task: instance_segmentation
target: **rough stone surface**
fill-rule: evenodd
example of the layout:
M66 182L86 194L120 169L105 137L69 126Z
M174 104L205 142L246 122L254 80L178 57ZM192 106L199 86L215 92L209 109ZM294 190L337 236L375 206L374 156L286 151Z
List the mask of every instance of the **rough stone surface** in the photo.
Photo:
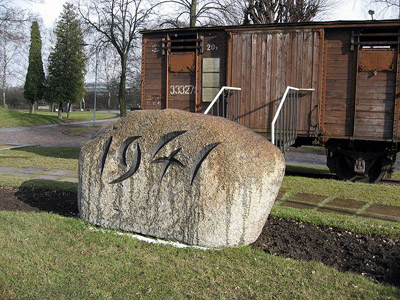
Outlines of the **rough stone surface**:
M264 138L244 127L222 118L189 113L177 110L164 110L162 111L137 111L129 113L127 117L102 128L96 136L82 147L79 160L79 177L78 202L80 214L83 219L100 226L124 230L161 238L174 239L188 244L212 247L235 246L249 244L257 239L269 214L279 190L284 174L284 159L280 151Z

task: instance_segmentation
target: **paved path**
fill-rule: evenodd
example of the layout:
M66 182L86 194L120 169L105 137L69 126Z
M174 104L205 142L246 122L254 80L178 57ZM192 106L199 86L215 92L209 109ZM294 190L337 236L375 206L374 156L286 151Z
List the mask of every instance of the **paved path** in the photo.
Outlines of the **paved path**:
M29 179L41 179L59 181L65 181L69 182L78 183L78 173L77 171L61 169L53 169L31 168L5 167L0 167L0 175L14 177L21 177Z
M94 127L79 135L69 135L68 130L81 127L88 127L97 126L118 120L120 118L111 118L113 119L96 120L96 122L90 121L85 121L62 124L58 124L42 125L30 127L0 128L0 144L14 145L17 146L33 145L50 146L73 147L81 147L84 143L90 139L93 134L98 129Z
M330 213L341 214L373 218L387 221L400 222L400 206L393 206L378 204L369 204L365 202L352 199L332 198L334 197L303 193L299 193L290 196L285 190L280 190L277 199L276 205L290 207L300 209L307 209Z

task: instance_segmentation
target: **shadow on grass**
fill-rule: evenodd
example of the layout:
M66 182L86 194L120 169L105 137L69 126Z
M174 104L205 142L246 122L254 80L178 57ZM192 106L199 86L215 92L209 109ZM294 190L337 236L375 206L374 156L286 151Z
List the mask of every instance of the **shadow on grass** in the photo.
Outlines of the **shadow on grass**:
M22 211L41 211L58 214L63 216L72 217L78 216L78 212L77 193L76 189L77 185L76 183L63 182L46 180L31 180L24 182L13 194L15 199L8 199L9 202L16 201L15 206L17 207L19 201L28 205L20 205ZM63 187L60 189L60 184Z
M334 174L329 172L330 171L326 168L316 167L309 166L311 167L296 165L287 165L285 171L285 175L294 176L303 176L313 178L338 179L336 178L338 177Z
M79 154L80 148L76 147L53 147L33 146L28 146L26 147L18 148L11 150L13 151L24 152L32 153L41 156L57 158L68 159L77 159L79 158Z

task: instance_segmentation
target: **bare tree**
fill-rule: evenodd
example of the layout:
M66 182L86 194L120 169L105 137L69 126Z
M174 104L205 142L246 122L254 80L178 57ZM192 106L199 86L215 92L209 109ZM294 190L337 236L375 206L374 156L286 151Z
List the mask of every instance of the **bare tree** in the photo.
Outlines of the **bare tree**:
M164 0L159 2L161 10L165 10L164 8L168 6L168 15L161 18L162 22L160 22L159 26L164 27L174 27L178 28L187 27L192 27L210 25L228 25L239 24L240 22L236 15L242 15L242 9L238 10L232 8L237 8L241 1L237 0L227 1L229 0ZM169 11L175 11L172 13Z
M142 0L77 0L80 14L84 22L90 26L96 31L101 34L103 41L112 45L118 54L120 62L120 77L118 98L120 107L120 114L122 117L126 115L126 90L127 68L127 63L134 49L140 47L140 42L141 38L140 31L145 27L155 6L148 1Z
M393 7L399 7L400 5L400 1L396 0L375 0L372 2L378 3L382 3L388 6Z
M400 1L398 0L370 0L368 4L371 5L375 5L379 6L377 7L381 14L387 15L388 11L390 12L388 13L395 15L395 17L400 19Z
M333 0L246 0L247 4L244 11L245 16L244 23L247 24L253 23L254 24L282 23L303 22L310 21L316 17L319 14L323 13L338 4L341 1Z
M120 76L120 68L118 58L115 54L115 50L109 47L105 47L107 48L102 49L99 56L99 70L98 74L100 82L104 83L107 89L108 96L107 97L107 109L111 109L111 99L112 95L118 93L118 79Z
M2 103L5 108L6 106L6 92L8 79L12 76L14 77L18 75L15 67L11 74L9 68L10 65L17 66L21 60L21 57L24 53L24 49L23 45L27 40L28 33L25 25L30 23L31 17L27 12L19 8L15 7L8 1L4 0L0 0L0 60L1 68L0 72L2 95Z

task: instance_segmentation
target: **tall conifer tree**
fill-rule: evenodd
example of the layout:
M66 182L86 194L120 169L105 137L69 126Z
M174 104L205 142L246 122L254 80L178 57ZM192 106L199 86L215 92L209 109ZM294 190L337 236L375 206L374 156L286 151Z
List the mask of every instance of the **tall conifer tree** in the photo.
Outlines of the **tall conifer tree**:
M77 15L72 4L65 4L63 10L60 21L58 23L55 32L57 38L55 46L50 54L47 81L47 86L45 96L47 102L58 103L59 107L59 112L58 117L62 119L62 110L63 104L68 104L68 113L70 112L72 103L77 103L82 100L85 92L84 85L84 78L86 69L85 65L84 42L82 33Z
M29 54L29 64L24 87L24 96L30 103L30 113L32 114L34 111L34 107L35 103L43 97L44 89L45 76L43 68L42 55L41 51L42 47L42 42L38 22L33 20L31 28L31 42Z

